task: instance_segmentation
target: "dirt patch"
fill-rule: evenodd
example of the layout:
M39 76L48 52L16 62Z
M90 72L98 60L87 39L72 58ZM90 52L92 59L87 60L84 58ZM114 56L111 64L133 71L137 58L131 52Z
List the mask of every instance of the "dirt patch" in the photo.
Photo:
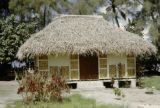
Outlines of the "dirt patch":
M123 99L119 100L117 100L115 95L114 94L113 89L94 88L87 89L85 88L86 89L73 90L72 89L73 93L77 93L77 92L86 97L91 98L95 98L98 103L107 104L118 104L126 106L124 107L135 108L160 108L160 91L155 91L155 93L153 94L145 94L146 89L131 88L121 89L125 95L125 97Z
M83 89L79 89L71 90L71 94L78 93L85 97L96 99L97 103L106 104L118 104L126 106L128 106L128 108L160 108L160 91L155 91L155 93L153 94L145 94L146 89L130 88L122 89L125 95L125 98L120 100L117 100L116 97L113 92L113 89L97 88L85 88ZM17 91L18 83L14 81L0 81L0 108L4 108L7 103L13 102L17 100L21 99L21 96L16 93Z
M14 81L0 81L0 108L5 108L5 105L8 103L15 102L13 101L18 100L22 98L18 95L17 95L16 91L17 92L18 83Z

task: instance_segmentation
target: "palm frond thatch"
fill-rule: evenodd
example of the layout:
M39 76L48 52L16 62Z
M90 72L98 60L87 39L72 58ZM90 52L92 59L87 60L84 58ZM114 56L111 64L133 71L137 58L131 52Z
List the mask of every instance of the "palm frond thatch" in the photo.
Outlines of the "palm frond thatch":
M127 54L125 55L132 54L136 55L145 54L151 54L156 52L156 48L150 43L145 41L140 37L139 36L112 26L101 16L91 15L62 15L53 19L53 21L47 26L42 30L37 33L33 34L19 49L17 56L20 60L30 55L34 56L39 55L61 54L86 54L90 53L91 54L95 53L112 54L118 55Z

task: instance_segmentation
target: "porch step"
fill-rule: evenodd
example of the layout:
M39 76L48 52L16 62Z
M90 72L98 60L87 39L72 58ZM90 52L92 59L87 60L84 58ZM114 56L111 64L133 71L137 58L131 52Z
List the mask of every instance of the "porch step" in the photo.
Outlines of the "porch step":
M79 89L83 88L81 89L86 88L105 88L105 86L104 86L102 81L78 81L77 84L77 88Z

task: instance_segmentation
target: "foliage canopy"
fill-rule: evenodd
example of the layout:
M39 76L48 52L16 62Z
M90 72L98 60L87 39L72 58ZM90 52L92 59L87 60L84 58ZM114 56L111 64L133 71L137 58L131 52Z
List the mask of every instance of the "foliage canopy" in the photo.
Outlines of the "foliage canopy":
M17 51L21 44L22 45L25 41L25 40L29 38L30 34L34 32L34 25L36 24L32 23L28 24L24 23L20 23L17 21L15 16L13 15L10 16L5 19L6 20L1 19L0 22L0 47L1 45L0 52L0 61L3 62L8 62L15 59Z

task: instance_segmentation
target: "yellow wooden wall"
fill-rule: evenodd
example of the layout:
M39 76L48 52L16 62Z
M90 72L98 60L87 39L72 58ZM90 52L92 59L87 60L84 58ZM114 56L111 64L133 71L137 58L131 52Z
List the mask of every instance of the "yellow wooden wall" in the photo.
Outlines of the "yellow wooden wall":
M65 78L69 80L79 80L80 73L79 64L79 59L78 55L70 55L72 56L67 55L63 55L57 56L50 55L48 56L43 56L37 57L37 62L38 70L43 73L48 73L52 75L60 75ZM136 60L134 56L124 56L106 55L98 55L98 63L99 79L109 79L114 77L115 78L135 78L136 74Z

